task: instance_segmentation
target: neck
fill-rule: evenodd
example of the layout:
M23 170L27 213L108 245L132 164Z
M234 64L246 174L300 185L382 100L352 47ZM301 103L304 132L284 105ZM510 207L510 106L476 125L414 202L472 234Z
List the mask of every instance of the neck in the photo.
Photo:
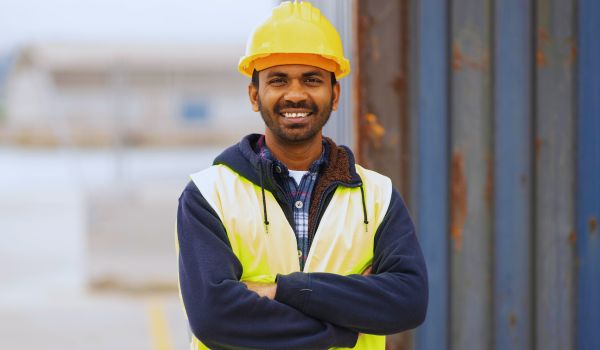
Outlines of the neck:
M269 133L266 133L265 138L266 144L273 156L286 165L287 168L291 170L308 170L311 164L315 161L320 158L322 151L322 137L321 135L305 142L297 143L282 142Z

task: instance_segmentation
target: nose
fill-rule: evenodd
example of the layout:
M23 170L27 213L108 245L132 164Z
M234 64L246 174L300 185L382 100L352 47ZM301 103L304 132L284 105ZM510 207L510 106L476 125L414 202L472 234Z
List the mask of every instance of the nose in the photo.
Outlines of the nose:
M307 95L302 85L298 80L294 79L289 85L289 86L284 96L284 99L291 102L296 103L307 100Z

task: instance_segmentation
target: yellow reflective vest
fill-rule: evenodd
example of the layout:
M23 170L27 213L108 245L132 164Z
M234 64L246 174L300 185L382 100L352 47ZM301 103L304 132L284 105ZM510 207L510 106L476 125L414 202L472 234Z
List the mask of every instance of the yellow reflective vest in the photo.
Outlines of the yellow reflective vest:
M262 197L261 187L238 174L225 165L215 165L191 176L199 191L219 217L226 231L232 250L243 266L241 281L274 282L278 274L287 274L300 271L295 234L273 194L266 191L264 204ZM325 272L343 275L359 274L372 264L375 234L387 211L392 196L392 185L389 178L356 165L357 174L361 177L364 194L364 206L360 187L350 187L338 186L324 212L316 230L303 272ZM376 350L385 348L385 336L361 334L354 349ZM191 349L208 349L199 340L193 337ZM268 228L264 221L263 204L268 212ZM364 219L363 208L366 208L367 224Z

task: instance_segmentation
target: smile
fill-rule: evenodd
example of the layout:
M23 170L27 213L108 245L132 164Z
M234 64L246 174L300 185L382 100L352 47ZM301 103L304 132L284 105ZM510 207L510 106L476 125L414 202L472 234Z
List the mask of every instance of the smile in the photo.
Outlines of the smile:
M300 113L293 113L287 112L285 113L281 113L281 115L282 115L286 118L294 119L295 118L303 118L308 116L313 113L306 112Z

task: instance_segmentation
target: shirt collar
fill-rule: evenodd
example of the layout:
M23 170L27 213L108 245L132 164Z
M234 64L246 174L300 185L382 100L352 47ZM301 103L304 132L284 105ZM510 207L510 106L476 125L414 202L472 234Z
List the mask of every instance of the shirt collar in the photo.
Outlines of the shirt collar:
M268 148L265 142L265 136L262 134L256 144L256 152L261 158L271 160L275 165L275 167L279 166L281 169L281 174L284 175L289 176L289 172L287 167L283 163L273 156L271 152ZM322 139L322 151L320 157L311 164L308 170L311 173L318 173L323 165L325 165L328 161L329 148L329 144Z

